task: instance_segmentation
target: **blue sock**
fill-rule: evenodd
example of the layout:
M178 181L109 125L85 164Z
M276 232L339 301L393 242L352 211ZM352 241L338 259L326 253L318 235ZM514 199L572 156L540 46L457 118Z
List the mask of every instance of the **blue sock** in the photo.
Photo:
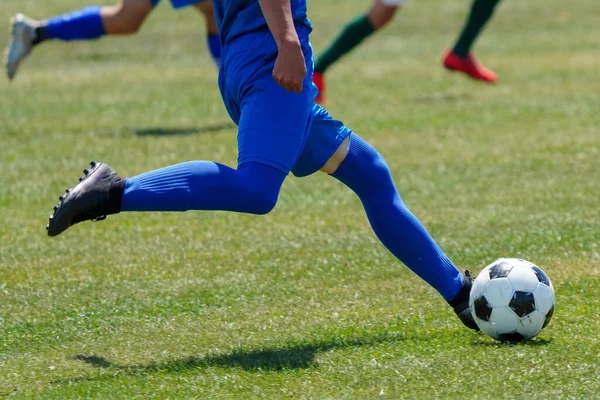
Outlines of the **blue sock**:
M191 161L144 173L126 180L120 211L167 211L212 210L232 211L256 214L265 214L272 210L276 203L281 186L287 174L277 169L263 164L252 162L243 165L236 170L218 163L206 161Z
M362 202L373 230L381 241L395 256L440 293L445 300L449 301L455 298L463 284L464 277L435 242L420 222L407 208L395 187L388 167L383 158L376 150L353 132L348 155L333 175L356 193Z
M88 6L88 7L55 17L48 19L43 27L45 31L45 35L47 39L58 39L66 41L77 40L87 40L96 39L106 34L100 11L101 6Z
M221 58L221 46L219 36L218 34L211 34L209 33L207 37L207 43L212 57L214 61L218 68L220 66Z

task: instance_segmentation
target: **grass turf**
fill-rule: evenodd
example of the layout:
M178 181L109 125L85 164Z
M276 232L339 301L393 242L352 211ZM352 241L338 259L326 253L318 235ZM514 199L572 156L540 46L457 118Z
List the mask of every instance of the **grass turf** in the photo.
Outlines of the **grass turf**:
M489 87L441 70L438 57L462 25L468 2L411 2L391 26L329 71L330 111L379 148L388 161L404 199L458 265L477 271L499 256L519 256L540 264L554 281L558 309L549 327L536 339L520 345L500 344L463 328L442 299L388 253L372 234L358 200L342 185L324 175L286 181L276 211L265 217L210 213L120 215L98 224L85 223L52 240L45 236L46 219L62 190L73 183L90 159L106 161L126 176L184 160L209 159L235 165L235 131L220 101L214 68L205 50L202 20L191 10L174 12L161 5L136 38L103 40L96 43L49 43L37 48L12 84L0 78L0 218L0 396L15 398L481 398L598 398L600 391L599 249L598 174L600 170L598 14L596 0L582 0L574 7L558 0L505 2L477 45L479 57L500 74L501 84ZM349 17L365 9L367 1L310 1L317 53ZM81 6L77 0L45 2L3 0L0 43L6 42L7 16L20 11L39 18Z

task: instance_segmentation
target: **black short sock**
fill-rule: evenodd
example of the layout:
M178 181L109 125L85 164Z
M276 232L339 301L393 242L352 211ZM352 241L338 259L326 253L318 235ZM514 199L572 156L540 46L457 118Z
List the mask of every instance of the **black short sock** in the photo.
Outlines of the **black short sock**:
M116 181L111 184L109 197L106 206L107 211L106 214L118 214L121 210L121 205L125 184L125 179L121 179Z
M31 43L34 45L36 45L48 39L47 27L45 25L41 25L35 28L35 36Z

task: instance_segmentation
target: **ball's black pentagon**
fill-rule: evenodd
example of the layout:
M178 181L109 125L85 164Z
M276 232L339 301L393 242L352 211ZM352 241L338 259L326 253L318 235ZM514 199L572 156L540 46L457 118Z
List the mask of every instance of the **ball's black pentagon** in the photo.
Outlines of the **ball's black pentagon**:
M538 279L538 281L548 286L550 286L550 281L548 277L540 268L536 266L533 266L531 267Z
M515 291L511 300L508 306L521 318L526 316L535 310L535 299L533 293L529 292Z
M553 305L546 315L544 323L542 328L544 328L547 326L551 319L554 313L555 308L554 305Z
M525 337L519 333L518 332L514 332L514 333L503 334L499 335L498 341L514 343L520 342L525 340Z
M485 296L481 296L474 301L474 307L476 316L480 319L484 321L489 321L492 311L492 306L488 302Z
M513 267L510 263L502 261L498 263L491 267L489 271L490 279L503 278L508 276Z

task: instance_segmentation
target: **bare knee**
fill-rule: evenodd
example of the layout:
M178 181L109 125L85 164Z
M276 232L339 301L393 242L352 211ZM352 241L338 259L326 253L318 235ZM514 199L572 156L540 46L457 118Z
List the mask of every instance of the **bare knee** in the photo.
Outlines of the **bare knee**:
M402 0L376 0L374 4L367 14L367 18L371 23L373 27L377 30L383 27L389 23L393 18L396 12L399 7L403 2Z
M102 7L101 14L105 29L108 34L121 35L128 35L137 33L152 10L152 5L150 0L123 0L121 3L113 6Z

